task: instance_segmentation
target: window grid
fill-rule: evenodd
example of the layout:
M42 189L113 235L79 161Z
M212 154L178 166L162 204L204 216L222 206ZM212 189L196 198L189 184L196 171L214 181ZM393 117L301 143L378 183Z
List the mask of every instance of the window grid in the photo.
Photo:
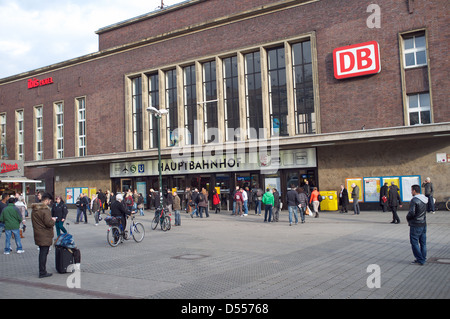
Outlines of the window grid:
M143 146L143 134L142 111L142 80L140 76L132 80L132 98L133 102L132 113L133 149L136 150L142 150Z
M79 98L77 100L78 122L78 156L82 157L87 155L86 138L86 103L85 98Z
M209 143L213 141L213 130L218 128L218 123L217 102L209 102L207 101L212 101L217 100L217 91L216 68L216 61L211 61L203 64L203 80L202 84L203 88L203 101L208 103L203 103L204 121L204 130L205 134L204 137L205 143ZM216 135L216 139L218 138Z
M427 64L426 41L425 34L421 34L412 36L404 37L403 41L404 51L404 58L405 68L409 68L428 65Z
M159 97L159 77L157 73L156 74L152 74L148 76L149 84L149 106L153 107L159 110L160 106ZM157 148L158 146L157 121L159 120L154 116L150 114L149 130L150 130L149 134L150 148Z
M235 134L235 130L240 128L239 111L239 88L238 73L237 56L227 58L223 59L223 70L224 94L225 116L225 133L227 141L235 140L235 141L239 139L239 135Z
M310 40L303 42L292 44L292 56L294 87L294 104L296 124L296 134L315 134L316 132L315 118L314 95L312 69L311 46Z
M260 131L263 127L262 95L261 70L260 51L244 55L245 63L246 107L248 135L248 139L261 138Z
M184 93L185 128L186 136L186 145L194 145L198 144L198 139L195 122L196 122L198 114L197 113L196 83L196 76L195 65L191 65L184 68L183 72L184 74L184 83L183 87Z
M58 103L55 105L56 127L56 144L57 158L59 159L64 158L64 112L63 103Z
M20 111L16 111L17 127L17 145L18 149L17 153L18 157L18 160L24 160L24 111L22 110L18 110Z
M0 154L2 159L5 154L4 145L6 145L6 113L2 113L1 115L0 113L0 133L1 131L0 140L0 144L2 144L1 148L1 152Z
M431 106L429 93L418 94L408 95L408 107L409 121L409 125L430 124L431 122Z
M166 100L166 108L169 113L166 117L167 125L167 145L170 147L178 145L178 135L176 130L178 127L178 114L177 91L177 74L176 69L166 71L166 84L165 88Z
M41 106L37 106L39 107L35 107L35 111L36 131L36 160L43 160L43 107Z
M288 136L287 126L288 128L287 117L288 115L287 98L286 75L285 50L284 46L283 46L267 50L268 56L268 65L269 87L270 116L271 134L273 136Z

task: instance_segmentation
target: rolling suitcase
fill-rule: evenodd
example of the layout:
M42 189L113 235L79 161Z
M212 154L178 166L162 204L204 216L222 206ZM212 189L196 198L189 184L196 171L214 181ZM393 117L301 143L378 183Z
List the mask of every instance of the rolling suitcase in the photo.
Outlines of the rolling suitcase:
M70 249L60 246L55 246L55 266L58 273L66 273L69 266L69 265L74 264L74 258L73 253Z

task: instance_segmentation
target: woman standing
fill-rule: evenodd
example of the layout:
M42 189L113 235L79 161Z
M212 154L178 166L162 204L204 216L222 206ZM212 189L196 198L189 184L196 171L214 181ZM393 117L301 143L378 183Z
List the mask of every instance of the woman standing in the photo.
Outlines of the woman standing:
M56 217L55 225L57 234L57 236L60 236L62 230L63 233L67 233L67 231L64 227L63 225L68 213L68 210L66 205L62 199L61 196L57 196L55 202L52 207L51 214L52 217Z
M213 189L213 206L215 209L215 213L216 215L219 211L220 213L220 198L218 194L216 189Z
M320 203L319 200L320 193L319 192L317 189L317 187L314 187L312 192L311 194L310 203L314 204L313 205L313 209L315 213L315 218L317 218L319 217L319 213L318 212Z

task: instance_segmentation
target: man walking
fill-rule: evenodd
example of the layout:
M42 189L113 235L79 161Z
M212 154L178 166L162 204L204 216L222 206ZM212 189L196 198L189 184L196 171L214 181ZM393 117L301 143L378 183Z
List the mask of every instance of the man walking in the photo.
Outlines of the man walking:
M431 178L429 177L427 177L425 181L422 185L423 188L424 186L424 193L428 200L427 211L427 212L431 212L433 214L435 213L435 209L434 200L433 196L434 194L433 184L431 182Z
M399 216L398 216L397 212L397 208L398 206L402 207L399 191L398 187L392 182L388 192L389 198L389 200L388 200L390 208L392 212L393 219L391 223L394 224L399 224L400 222Z
M24 253L22 247L19 228L22 221L22 217L17 210L14 203L15 199L10 197L8 201L8 205L0 214L0 222L4 223L6 237L4 254L9 256L11 249L10 240L13 234L15 239L16 247L16 252L19 254Z
M360 209L358 201L359 199L359 187L354 183L351 185L353 189L351 194L353 201L354 214L360 214Z
M417 258L410 264L424 265L426 261L427 250L426 247L426 231L427 233L426 216L428 198L420 193L420 185L413 185L411 188L411 193L413 197L410 203L410 208L406 218L410 227L410 241L414 257Z
M289 225L291 226L293 222L293 218L292 217L294 216L296 226L298 223L298 205L300 204L299 195L295 188L295 184L291 184L290 187L291 187L289 191L287 193L287 201L289 216Z

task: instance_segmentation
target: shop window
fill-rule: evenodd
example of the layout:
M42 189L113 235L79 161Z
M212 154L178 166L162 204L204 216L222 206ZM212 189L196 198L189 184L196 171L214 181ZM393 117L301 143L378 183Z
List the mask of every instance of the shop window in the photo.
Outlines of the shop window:
M246 111L247 117L248 139L258 139L263 137L262 130L260 135L260 129L263 129L262 93L261 69L260 51L245 54L245 74L246 96Z
M288 124L287 120L288 114L287 96L286 75L286 59L284 46L279 47L267 50L268 60L269 93L270 110L270 114L271 136L287 136L288 134L287 128Z
M430 97L429 93L424 93L422 94L418 94L408 95L408 107L409 121L409 125L426 124L431 123L431 116Z

